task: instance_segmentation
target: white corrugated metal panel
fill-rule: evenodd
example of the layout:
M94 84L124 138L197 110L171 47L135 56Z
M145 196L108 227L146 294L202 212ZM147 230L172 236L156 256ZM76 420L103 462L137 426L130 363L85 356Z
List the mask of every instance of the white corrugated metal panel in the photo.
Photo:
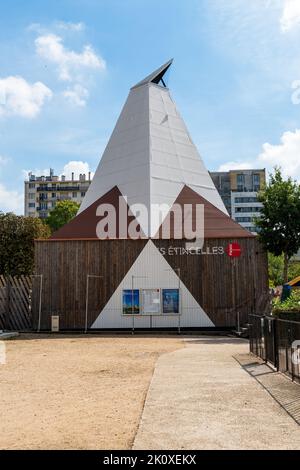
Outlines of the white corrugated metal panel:
M211 327L214 325L208 316L200 306L182 282L179 283L179 278L160 252L150 240L145 247L96 320L91 328L132 328L133 324L132 317L122 315L122 293L124 289L131 289L132 285L132 276L134 276L134 289L173 288L178 288L180 283L181 305L181 316L180 321L182 326ZM178 317L169 315L165 316L152 316L152 327L170 327L177 326L178 322ZM135 327L150 327L150 320L148 316L142 316L134 320Z
M196 148L191 139L185 124L176 108L167 88L151 83L152 79L170 63L166 64L131 90L90 186L79 210L81 212L115 186L119 188L124 197L128 198L129 204L144 204L151 215L151 204L169 204L171 207L186 184L221 210L227 214L225 207ZM148 221L138 217L142 230L146 235L153 236L157 233L159 227L155 218L150 215L150 232L148 228Z

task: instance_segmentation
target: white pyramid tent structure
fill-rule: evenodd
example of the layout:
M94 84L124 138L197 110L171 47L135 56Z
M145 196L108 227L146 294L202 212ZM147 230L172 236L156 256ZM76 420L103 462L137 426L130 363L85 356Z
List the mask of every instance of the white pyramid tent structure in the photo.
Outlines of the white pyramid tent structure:
M129 207L135 204L143 204L148 208L149 220L141 216L137 218L143 232L146 236L153 237L159 228L159 223L154 215L153 204L166 204L171 208L184 186L189 187L227 215L226 209L196 148L170 94L169 89L165 86L164 75L172 64L171 60L133 87L130 92L95 174L92 182L83 201L78 214L84 211L116 185L127 200Z
M165 81L165 75L173 61L169 61L132 88L77 216L53 234L50 239L36 241L36 270L43 275L43 301L47 308L43 327L49 328L50 316L60 312L62 329L84 329L137 328L191 328L232 327L236 322L236 311L246 320L251 312L261 310L262 301L268 306L267 259L253 235L230 218L203 162L171 97ZM180 206L201 204L204 215L204 251L188 252L186 236L175 237L175 229L181 229L187 220L195 221L193 210L176 220L164 238L164 228L168 228L168 218L162 222L157 216L157 205L167 205L166 216L175 202ZM102 238L98 236L97 226L107 222L101 212L107 204L117 214L115 231ZM130 309L126 290L139 289L140 309ZM120 217L119 203L124 196L131 211L124 222ZM134 239L128 227L138 221L143 235ZM134 209L137 204L144 204L148 213L143 219ZM171 314L166 302L173 299L175 313ZM233 242L239 246L239 257L233 257ZM92 284L88 288L90 276Z

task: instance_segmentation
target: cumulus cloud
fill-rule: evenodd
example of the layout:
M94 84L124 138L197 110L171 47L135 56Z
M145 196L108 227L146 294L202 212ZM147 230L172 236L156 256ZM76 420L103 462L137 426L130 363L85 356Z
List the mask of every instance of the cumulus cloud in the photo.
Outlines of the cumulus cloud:
M282 14L280 21L281 31L285 33L300 25L300 4L299 0L284 0L284 2Z
M88 90L81 85L80 84L76 84L72 89L64 90L63 95L72 105L76 106L83 107L86 105L86 101L89 96L89 94Z
M231 161L220 165L218 171L222 172L226 172L232 170L244 170L253 168L253 163L251 162Z
M1 98L0 103L0 116L11 116L15 115L27 118L33 118L37 116L46 101L52 98L53 95L51 90L41 82L37 82L33 84L28 83L24 78L17 76L10 76L6 78L0 79L0 94Z
M217 171L228 171L232 169L266 168L268 171L272 172L275 166L280 167L284 176L287 177L292 177L300 182L300 129L296 129L294 132L290 131L284 132L280 139L280 144L263 143L261 153L251 161L244 162L242 161L233 161L222 164Z
M79 174L85 174L87 177L90 171L92 178L94 174L91 170L88 163L78 160L73 160L66 163L61 171L55 173L55 175L59 174L59 176L65 175L67 179L71 179L73 172L75 179L79 179ZM26 169L22 169L23 179L28 180L29 173L37 176L49 176L50 172L50 168L42 169L35 168L30 170Z
M72 81L76 80L78 71L85 69L100 69L104 70L106 66L104 59L96 54L91 46L89 45L84 46L83 51L79 53L68 49L63 45L63 41L61 37L54 34L46 34L38 37L35 41L36 50L38 55L42 58L57 65L58 68L59 78L64 81Z
M70 161L65 165L63 169L62 174L66 176L66 178L71 179L72 173L74 173L74 179L78 179L80 174L86 174L87 177L90 170L91 171L88 163L87 162L79 161ZM94 172L91 172L92 176L93 176Z
M23 195L22 193L15 190L10 190L6 188L6 186L1 183L0 184L0 211L5 212L14 212L17 214L22 214L24 210L24 200Z
M283 134L278 145L273 145L269 143L265 143L263 146L263 150L258 157L258 162L263 165L271 169L275 166L281 166L284 176L290 176L300 181L300 129L296 129L295 132L288 131Z

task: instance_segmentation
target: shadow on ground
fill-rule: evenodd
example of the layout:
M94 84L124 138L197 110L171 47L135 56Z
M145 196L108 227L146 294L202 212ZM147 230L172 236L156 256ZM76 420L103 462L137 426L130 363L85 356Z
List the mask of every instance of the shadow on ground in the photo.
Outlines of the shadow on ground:
M278 372L259 358L257 358L251 354L244 355L240 355L234 356L234 359L241 365L243 369L251 375L294 420L300 426L300 385L292 381L282 373Z

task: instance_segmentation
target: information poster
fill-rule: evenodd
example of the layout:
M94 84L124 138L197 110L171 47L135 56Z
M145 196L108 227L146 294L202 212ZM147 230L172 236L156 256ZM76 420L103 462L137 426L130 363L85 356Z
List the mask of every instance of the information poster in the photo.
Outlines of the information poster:
M140 300L139 291L138 289L132 290L127 289L129 290L123 290L123 314L126 315L136 315L140 314Z
M161 312L160 290L158 289L145 289L141 291L142 299L142 306L143 314L160 314Z
M165 314L179 314L179 289L163 289L162 292L163 312Z

